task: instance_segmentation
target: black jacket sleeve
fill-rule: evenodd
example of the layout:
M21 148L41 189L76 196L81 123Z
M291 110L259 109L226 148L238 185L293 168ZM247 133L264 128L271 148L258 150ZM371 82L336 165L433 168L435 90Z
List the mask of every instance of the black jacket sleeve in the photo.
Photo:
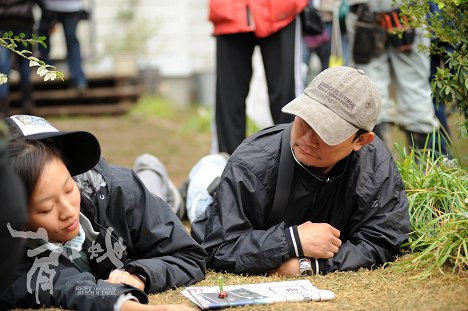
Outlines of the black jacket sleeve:
M362 267L367 268L375 268L386 262L393 261L395 257L401 250L401 246L407 239L410 228L407 196L401 176L389 151L385 157L381 156L373 159L364 157L359 160L363 163L361 170L364 174L360 174L355 187L357 210L351 217L347 230L349 238L341 247L337 254L331 259L319 259L320 273L326 273L338 270L356 270ZM376 159L381 160L385 158L372 169L367 165Z
M137 298L140 303L147 303L147 297L143 292L133 287L121 284L113 284L100 280L96 280L92 274L86 272L82 273L67 259L61 255L57 266L53 264L48 266L49 270L41 271L35 268L34 263L27 261L20 265L16 271L17 278L7 289L0 294L0 309L4 310L17 307L25 308L58 307L66 309L81 310L112 310L120 295L126 294L130 294Z
M289 257L289 247L285 235L285 226L284 222L264 230L257 229L263 227L266 213L266 206L271 206L271 189L266 189L254 172L250 171L241 163L231 157L224 171L218 188L209 220L207 234L202 244L208 253L208 266L220 270L225 270L237 273L251 273L255 274L268 272L280 266L283 261Z
M125 269L131 271L137 269L147 276L147 288L149 293L156 293L171 288L190 285L204 278L205 274L205 267L206 253L201 246L192 239L184 226L166 202L161 199L152 195L132 170L130 178L133 192L130 196L131 200L125 214L131 242L130 249L132 260L126 264ZM116 205L111 202L111 207Z

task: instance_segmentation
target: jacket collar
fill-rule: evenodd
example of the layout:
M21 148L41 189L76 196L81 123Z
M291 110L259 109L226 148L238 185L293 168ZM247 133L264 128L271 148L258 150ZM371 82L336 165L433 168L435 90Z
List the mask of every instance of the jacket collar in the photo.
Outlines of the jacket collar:
M348 166L349 160L353 156L354 151L349 155L335 164L331 171L329 176L325 177L321 176L314 172L313 168L303 164L298 161L296 157L292 148L291 147L291 152L296 163L300 168L300 169L313 177L318 181L323 182L333 182L340 178L345 173Z

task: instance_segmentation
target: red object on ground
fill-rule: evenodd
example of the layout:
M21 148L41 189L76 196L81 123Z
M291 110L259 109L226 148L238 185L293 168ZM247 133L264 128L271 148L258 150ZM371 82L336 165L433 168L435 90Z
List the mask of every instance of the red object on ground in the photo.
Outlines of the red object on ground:
M220 291L218 297L221 299L223 299L227 297L228 296L227 292L223 291Z

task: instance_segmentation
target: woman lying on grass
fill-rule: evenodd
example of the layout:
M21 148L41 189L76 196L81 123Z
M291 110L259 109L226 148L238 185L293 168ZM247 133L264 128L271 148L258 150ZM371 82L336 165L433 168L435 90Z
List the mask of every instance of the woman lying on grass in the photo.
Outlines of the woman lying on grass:
M24 185L27 196L29 218L27 228L8 228L12 237L27 241L24 261L16 269L14 281L0 296L0 309L49 306L80 310L191 310L184 305L169 305L157 306L143 305L148 301L146 293L156 293L171 288L190 285L202 279L205 274L205 252L187 233L183 225L165 202L149 193L140 180L131 170L108 165L100 156L100 147L96 138L88 132L59 132L44 119L32 116L13 116L5 120L10 129L12 139L9 144L12 168L18 174Z

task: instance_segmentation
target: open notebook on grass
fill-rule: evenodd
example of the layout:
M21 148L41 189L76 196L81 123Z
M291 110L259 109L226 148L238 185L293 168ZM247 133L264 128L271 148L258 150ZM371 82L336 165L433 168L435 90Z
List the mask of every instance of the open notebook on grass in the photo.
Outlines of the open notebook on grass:
M335 298L335 294L331 291L318 289L308 280L289 281L251 284L224 286L223 290L227 296L220 299L220 288L217 286L208 287L204 286L190 286L180 292L199 307L204 310L217 309L229 307L258 304L268 304L280 302L292 302L323 301L330 300Z

